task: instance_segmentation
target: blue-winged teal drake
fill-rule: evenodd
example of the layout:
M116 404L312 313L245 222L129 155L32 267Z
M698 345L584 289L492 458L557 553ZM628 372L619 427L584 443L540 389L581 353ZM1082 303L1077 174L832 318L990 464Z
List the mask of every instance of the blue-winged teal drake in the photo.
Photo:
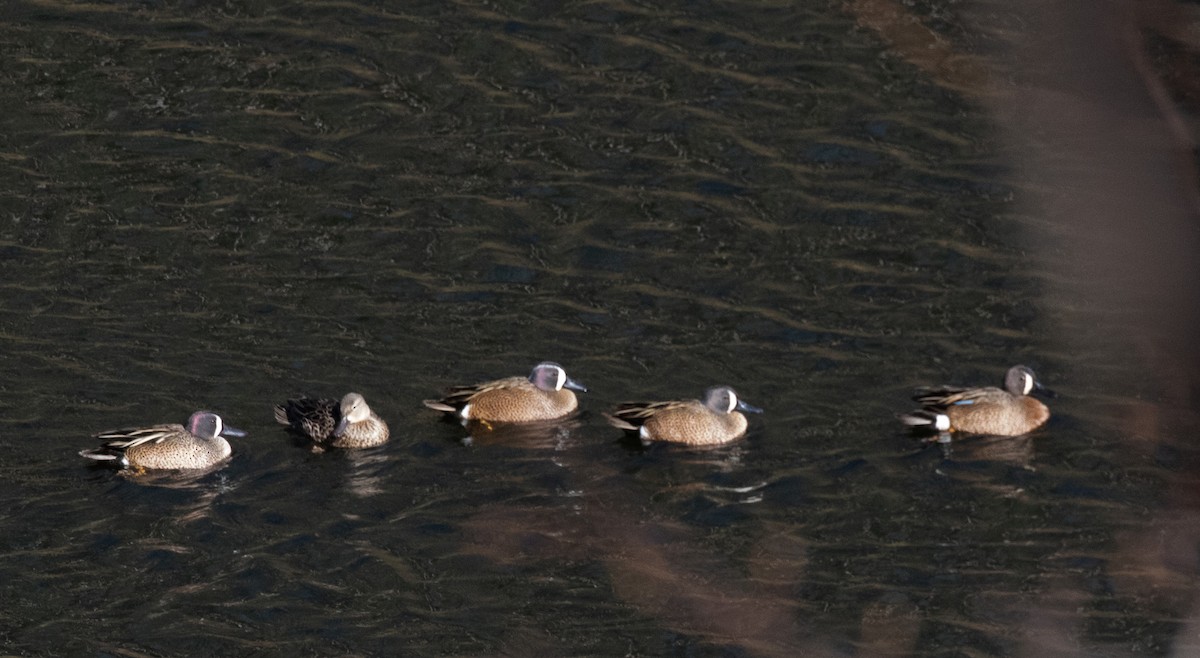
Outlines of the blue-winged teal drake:
M730 387L720 386L708 389L701 400L650 402L632 402L619 404L611 414L605 414L610 424L620 429L637 433L643 442L663 441L693 445L713 445L729 442L746 434L747 420L741 412L762 413L763 409L742 402Z
M175 424L165 424L142 428L119 429L98 434L93 437L104 442L100 448L80 451L82 457L117 466L139 470L154 469L202 469L212 467L231 455L230 445L223 437L244 437L245 432L226 425L216 413L198 410L190 416L186 426Z
M424 400L425 407L455 415L465 424L474 421L484 423L515 423L553 420L570 414L578 408L578 401L573 391L587 392L587 387L569 378L561 366L552 362L544 362L535 366L528 377L512 377L473 385L451 387L441 400Z
M287 400L286 404L274 406L274 416L277 422L306 436L319 445L341 448L362 448L380 445L389 440L389 427L370 409L362 395L348 392L341 400L305 398Z
M902 422L916 429L1009 436L1021 435L1032 431L1046 422L1050 416L1050 411L1044 404L1029 395L1034 392L1051 393L1040 384L1031 368L1019 365L1009 369L1005 378L1005 388L987 387L969 388L944 386L919 389L913 399L923 404L921 409L901 416Z

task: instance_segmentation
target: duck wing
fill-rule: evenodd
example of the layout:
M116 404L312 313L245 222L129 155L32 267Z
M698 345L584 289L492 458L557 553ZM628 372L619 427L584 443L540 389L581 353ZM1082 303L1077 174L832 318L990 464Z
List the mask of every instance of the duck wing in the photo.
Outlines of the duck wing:
M290 399L283 405L275 405L274 412L276 421L292 428L316 440L321 440L331 435L340 419L340 409L339 402L331 399L301 398Z
M688 402L678 401L660 401L658 402L626 402L618 404L610 414L604 414L610 424L624 430L635 431L657 413L670 409L687 406Z
M970 405L998 395L1006 395L1005 391L994 387L970 388L941 386L943 387L930 387L919 389L913 399L927 408L940 409L957 405Z
M142 428L127 428L107 431L94 435L94 438L101 441L104 448L122 451L147 443L160 443L175 436L186 433L185 428L179 424L165 424Z
M456 413L472 401L474 397L487 392L502 389L513 388L519 386L523 383L528 384L528 379L523 377L513 377L471 385L455 386L448 389L446 393L441 399L433 400L422 400L425 406L432 409L448 413Z

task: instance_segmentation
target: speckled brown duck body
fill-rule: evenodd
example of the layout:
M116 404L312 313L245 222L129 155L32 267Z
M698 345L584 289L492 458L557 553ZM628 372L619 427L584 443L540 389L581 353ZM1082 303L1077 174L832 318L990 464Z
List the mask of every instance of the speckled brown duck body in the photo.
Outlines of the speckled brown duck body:
M715 445L732 441L744 435L748 425L746 417L740 412L761 413L762 409L741 401L731 387L721 386L708 389L701 400L622 403L606 417L611 425L620 429L637 433L644 443L659 441L695 445Z
M319 445L340 448L363 448L381 445L390 438L388 425L370 409L363 397L357 393L348 393L341 400L308 398L290 399L284 404L274 406L274 414L276 421L309 438Z
M921 409L900 417L905 424L918 429L1004 436L1017 436L1029 433L1044 424L1050 418L1050 411L1043 403L1029 395L1035 392L1050 394L1038 381L1030 368L1018 365L1009 369L1005 378L1005 388L987 387L968 388L943 386L920 389L914 399L922 404Z
M103 442L100 448L80 451L80 455L86 458L120 467L141 470L164 469L203 469L212 467L230 456L232 448L223 437L244 437L245 432L226 425L218 415L211 412L197 411L189 419L187 425L165 424L142 428L130 428L103 432L93 437Z
M578 401L574 391L586 392L587 388L568 377L562 367L552 362L544 362L535 366L529 377L512 377L473 385L452 387L441 400L424 400L425 406L458 417L465 424L474 421L486 423L525 423L552 420L565 417L578 409Z

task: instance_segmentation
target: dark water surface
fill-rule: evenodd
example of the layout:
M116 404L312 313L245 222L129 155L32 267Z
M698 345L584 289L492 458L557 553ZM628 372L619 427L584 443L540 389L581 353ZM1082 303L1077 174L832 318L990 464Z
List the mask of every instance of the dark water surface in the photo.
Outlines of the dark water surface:
M1110 2L1076 16L1073 3L714 2L664 6L632 2L96 2L13 0L0 15L0 337L0 651L20 655L623 655L1046 656L1196 655L1200 495L1195 348L1196 178L1191 159L1196 52L1188 5ZM926 446L902 434L894 418L920 383L996 383L1012 363L1030 364L1059 395L1050 424L1030 437ZM591 387L576 422L460 443L465 432L419 406L445 386L522 373L550 358ZM195 476L125 478L87 468L75 454L98 429L182 420L202 407L249 431L225 469ZM719 382L766 410L745 441L713 451L630 447L598 412L623 399L693 396ZM380 449L312 455L273 424L270 404L301 393L335 396L357 389L392 426L393 441Z

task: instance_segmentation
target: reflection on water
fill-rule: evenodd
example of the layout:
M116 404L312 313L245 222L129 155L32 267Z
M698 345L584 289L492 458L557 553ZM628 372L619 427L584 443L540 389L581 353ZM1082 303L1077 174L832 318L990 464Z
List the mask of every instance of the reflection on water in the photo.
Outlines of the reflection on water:
M852 2L842 6L749 3L662 8L607 2L554 6L435 4L405 6L240 3L84 4L43 0L14 2L0 21L7 59L0 96L8 123L0 142L0 281L1 389L10 393L0 424L0 651L17 654L616 655L1187 655L1194 647L1195 471L1195 178L1191 161L1191 13L1165 0L1122 14L1120 5ZM1018 361L1032 366L1060 391L1050 423L1030 437L919 445L893 421L913 387L929 381L978 381ZM213 407L251 435L233 443L234 459L214 473L129 479L85 468L74 456L92 430ZM418 402L447 381L476 381L544 359L561 361L592 388L577 419L546 427L465 428L436 420ZM709 450L629 444L597 415L616 402L728 381L767 411L743 441ZM359 390L394 430L387 446L319 454L300 448L272 421L270 404L292 390Z
M553 422L539 422L523 424L470 422L464 427L466 436L461 439L461 444L478 446L501 445L520 448L562 451L570 448L574 437L582 425L580 418L576 416Z
M353 495L363 498L380 494L384 492L386 483L384 467L393 459L388 453L377 448L372 449L352 450L346 450L345 458L349 465L346 475L346 486Z
M945 437L932 441L940 450L944 459L963 462L1006 463L1031 469L1034 458L1034 441L1031 435L1013 437L1001 436L986 436L970 437L955 441Z

